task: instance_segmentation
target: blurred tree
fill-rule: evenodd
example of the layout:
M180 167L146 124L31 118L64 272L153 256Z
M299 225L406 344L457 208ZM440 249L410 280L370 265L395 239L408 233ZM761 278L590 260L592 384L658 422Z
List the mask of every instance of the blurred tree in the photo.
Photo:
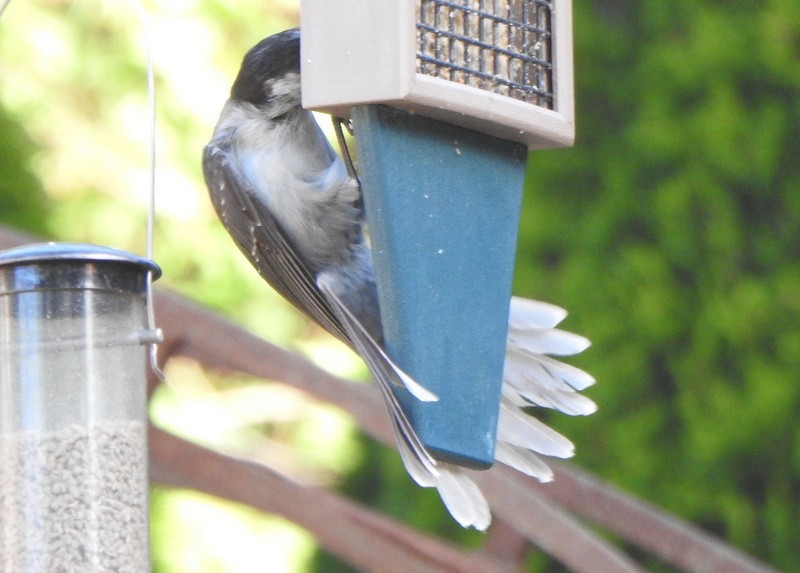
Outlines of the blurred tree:
M562 304L572 311L570 326L595 342L580 362L600 380L592 395L602 407L589 420L555 420L578 444L577 461L626 488L688 518L746 550L787 570L800 569L800 533L789 525L800 519L800 463L796 411L800 403L797 369L800 359L800 159L800 99L800 5L780 2L619 2L576 3L576 41L578 140L575 149L532 154L519 254L518 290Z
M0 172L0 223L34 232L42 233L46 227L47 213L47 200L40 183L31 166L36 147L22 128L0 108Z

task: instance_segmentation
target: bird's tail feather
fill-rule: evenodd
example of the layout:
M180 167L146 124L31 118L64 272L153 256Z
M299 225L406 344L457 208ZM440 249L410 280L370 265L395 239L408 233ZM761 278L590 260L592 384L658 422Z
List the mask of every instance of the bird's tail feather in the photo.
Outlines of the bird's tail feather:
M567 315L566 311L552 304L512 297L510 306L508 335L496 445L496 459L542 481L551 481L552 472L536 453L561 458L572 457L575 448L568 439L527 413L523 408L538 406L554 409L569 415L589 415L598 409L594 402L578 392L594 384L596 379L584 371L554 359L546 354L573 355L585 350L590 344L586 338L555 328Z
M544 483L553 480L553 472L541 456L565 458L573 455L574 447L571 441L527 413L523 408L534 406L543 406L571 415L589 415L597 409L595 403L578 392L594 384L595 379L588 373L547 356L545 352L557 347L561 354L567 355L579 353L590 344L585 338L555 329L568 313L555 305L514 297L510 304L509 332L495 453L496 460ZM436 461L436 474L419 464L408 444L398 439L399 449L406 468L417 483L425 487L435 487L451 515L462 526L485 530L492 520L489 505L479 488L458 466ZM560 341L558 345L551 344L552 339Z
M536 301L515 296L510 299L509 328L510 331L519 330L526 330L534 328L553 328L563 320L567 316L567 312L563 309L553 304Z
M543 482L552 481L553 473L539 455L565 458L573 455L574 447L571 441L527 413L523 408L540 405L572 415L587 415L597 410L593 401L577 392L594 383L594 379L584 371L551 358L547 354L567 355L576 354L590 345L586 338L554 328L566 317L566 311L554 305L515 297L511 299L507 348L495 454L497 460ZM404 387L420 400L427 401L437 400L436 396L417 383L394 364L343 303L323 273L316 282L331 305L353 343L375 379L390 412L399 452L405 468L414 481L422 487L435 487L451 515L462 526L485 530L492 520L489 505L477 486L460 467L435 460L422 444L391 389L392 385Z
M449 512L458 523L464 527L471 527L483 531L488 527L491 521L491 514L489 506L478 486L464 474L460 467L441 463L440 475L435 484L438 492Z
M527 414L520 408L505 398L501 398L497 432L497 440L529 450L544 455L561 458L567 458L574 456L574 446L572 442L534 417Z
M495 453L496 460L538 480L543 483L552 481L553 477L553 472L549 467L538 455L527 449L504 442L497 442Z

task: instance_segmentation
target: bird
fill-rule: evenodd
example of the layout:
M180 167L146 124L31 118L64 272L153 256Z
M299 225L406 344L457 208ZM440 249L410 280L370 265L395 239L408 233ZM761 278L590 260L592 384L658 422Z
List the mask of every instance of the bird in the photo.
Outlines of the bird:
M203 149L203 174L215 212L237 246L265 281L305 315L356 352L364 360L386 404L402 462L412 479L421 486L436 488L447 510L460 525L485 531L492 522L489 503L463 467L435 459L420 440L396 396L394 387L403 388L420 401L437 401L438 397L405 373L392 360L384 347L379 306L359 181L355 173L334 150L312 114L301 105L300 29L293 28L262 39L246 53L208 144ZM585 337L556 328L568 313L552 304L514 297L509 302L509 321L495 451L496 460L544 482L553 480L553 473L541 456L568 458L574 454L573 442L528 413L536 405L573 415L589 415L597 409L593 401L579 392L596 382L587 372L552 357L578 354L591 344Z

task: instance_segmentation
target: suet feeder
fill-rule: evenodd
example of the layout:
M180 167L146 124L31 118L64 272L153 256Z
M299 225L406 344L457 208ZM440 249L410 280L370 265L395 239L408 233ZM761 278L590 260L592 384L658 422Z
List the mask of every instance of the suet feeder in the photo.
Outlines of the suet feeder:
M147 345L154 342L159 332L148 329L147 296L148 275L156 279L161 272L154 262L121 251L97 246L48 243L0 252L0 554L7 571L149 571L149 540L146 401Z
M361 181L372 246L386 346L391 357L406 372L440 397L438 402L422 403L401 395L410 418L425 446L440 460L483 469L492 465L506 342L508 316L521 197L528 150L572 145L574 136L571 11L570 0L303 0L301 7L301 55L303 106L353 120Z

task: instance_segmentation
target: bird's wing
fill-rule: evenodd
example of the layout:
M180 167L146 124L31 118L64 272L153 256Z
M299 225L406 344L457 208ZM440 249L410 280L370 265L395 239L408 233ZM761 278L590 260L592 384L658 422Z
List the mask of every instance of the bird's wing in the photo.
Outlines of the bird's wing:
M258 200L253 188L231 162L229 151L222 146L211 143L204 150L203 169L212 202L219 217L241 251L263 278L288 301L314 321L348 345L352 344L346 332L289 239L265 204Z
M400 369L389 357L382 348L372 337L338 295L335 286L335 279L327 273L323 272L317 278L317 285L327 299L347 334L350 342L358 353L367 364L370 370L379 382L388 386L392 384L408 389L413 395L422 401L438 401L437 397Z
M230 160L230 153L222 145L210 144L205 148L203 162L204 174L213 204L225 227L243 253L263 278L285 298L310 318L351 347L365 360L373 376L381 386L393 385L407 389L417 398L424 401L436 401L436 396L417 383L393 363L381 348L330 288L323 293L319 287L326 282L315 280L290 240L268 208L258 197L246 179L240 175ZM396 418L402 411L390 391L384 395ZM406 422L406 430L411 428Z

